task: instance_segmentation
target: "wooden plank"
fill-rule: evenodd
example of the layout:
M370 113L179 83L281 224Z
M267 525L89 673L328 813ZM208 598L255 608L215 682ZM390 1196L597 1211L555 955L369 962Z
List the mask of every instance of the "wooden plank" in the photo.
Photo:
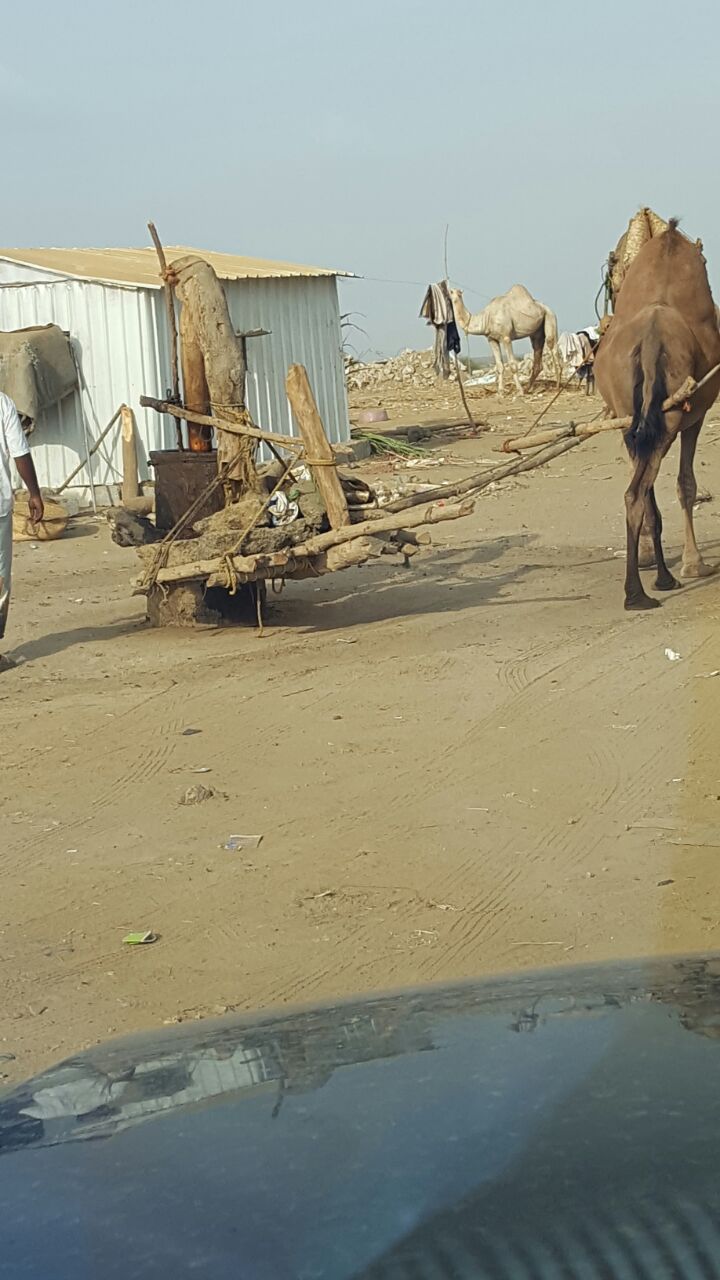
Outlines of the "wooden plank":
M304 365L295 364L290 367L286 380L286 390L291 407L306 449L307 462L325 506L331 528L338 529L351 523L346 497L335 464L334 456L326 435Z
M175 405L170 402L143 395L139 398L141 407L150 407L161 413L167 413L175 417L215 429L219 429L230 434L242 435L277 445L289 451L301 452L303 447L301 440L295 437L266 432L239 422L232 422L221 416L212 416L193 411L188 408Z
M432 505L420 511L404 514L402 519L395 515L389 515L357 525L350 525L313 536L304 543L282 551L244 556L235 554L232 558L236 573L265 577L282 576L290 561L300 561L324 554L332 548L386 532L462 518L470 515L475 507L472 500L466 499L458 504L442 506ZM222 570L223 556L212 559L193 561L160 568L154 580L160 585L206 578ZM143 594L147 589L140 579L134 594Z
M124 404L120 408L122 448L122 504L126 507L141 496L141 488L139 480L136 433L134 413L130 407Z

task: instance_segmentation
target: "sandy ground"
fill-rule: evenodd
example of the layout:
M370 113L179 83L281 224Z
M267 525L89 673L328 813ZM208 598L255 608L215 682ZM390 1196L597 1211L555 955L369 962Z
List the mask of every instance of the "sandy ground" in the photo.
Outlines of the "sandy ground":
M0 678L0 876L0 1056L0 1072L11 1081L112 1034L224 1011L282 1005L517 968L716 947L720 914L720 580L692 584L650 615L622 612L623 468L617 436L607 435L478 502L473 518L437 527L433 546L407 570L380 563L313 582L290 584L275 604L263 639L250 629L167 633L143 625L143 602L129 594L136 557L113 546L104 525L83 522L59 544L19 547L9 646L22 665ZM698 534L710 556L720 557L720 456L717 425L708 425L701 443L700 481L719 498L698 508ZM440 448L465 461L427 469L433 481L493 459L498 434ZM671 562L676 562L681 527L670 457L659 485ZM543 404L487 400L487 417L503 435ZM600 404L569 394L550 419L595 413ZM178 804L183 791L197 781L217 789L218 796L194 808ZM258 851L234 853L219 848L234 833L264 835ZM122 946L126 931L154 929L151 947Z

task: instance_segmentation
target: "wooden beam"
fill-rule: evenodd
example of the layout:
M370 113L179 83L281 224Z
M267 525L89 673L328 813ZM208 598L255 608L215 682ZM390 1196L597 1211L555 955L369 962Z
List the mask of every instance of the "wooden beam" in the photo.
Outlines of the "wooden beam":
M228 432L229 434L244 435L263 441L275 444L290 451L300 452L303 448L303 441L295 437L269 433L244 424L227 420L221 417L207 415L148 396L140 396L140 406L152 408L161 413L165 413L205 426Z
M122 447L122 484L121 489L123 506L127 506L141 496L138 468L137 445L134 413L130 407L124 404L120 408Z
M292 575L290 564L313 558L343 544L400 528L407 528L465 517L471 514L474 508L473 501L467 500L452 506L431 506L419 511L404 515L402 520L392 515L362 524L334 529L309 539L304 543L279 552L232 556L232 562L238 577L245 575L268 578ZM160 585L209 578L213 575L223 573L223 556L207 560L192 561L159 569L154 581ZM146 590L140 581L134 593L141 594Z
M177 326L172 285L167 275L167 265L163 247L154 223L150 221L147 225L157 253L164 292L168 325L168 334L170 343L172 394L174 402L180 404L180 391L178 357L178 341ZM181 423L176 421L176 437L179 450L184 450Z
M334 456L326 435L305 367L296 363L290 367L286 380L286 392L296 421L305 445L307 462L324 505L332 529L338 529L351 524L346 497L336 468Z

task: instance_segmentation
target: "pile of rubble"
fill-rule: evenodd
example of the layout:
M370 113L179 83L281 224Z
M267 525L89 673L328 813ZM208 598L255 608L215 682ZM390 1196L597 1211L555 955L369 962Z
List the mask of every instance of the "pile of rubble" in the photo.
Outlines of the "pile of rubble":
M365 363L351 357L346 357L345 364L347 388L351 391L379 390L394 384L402 384L419 388L434 387L442 382L435 373L432 350L418 351L408 349L403 351L396 357L381 361ZM450 381L456 381L455 367L451 364Z

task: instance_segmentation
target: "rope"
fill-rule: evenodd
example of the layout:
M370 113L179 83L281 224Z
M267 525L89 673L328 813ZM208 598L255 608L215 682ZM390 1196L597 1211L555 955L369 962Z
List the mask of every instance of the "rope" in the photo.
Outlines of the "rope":
M228 552L223 555L220 563L226 574L226 589L232 597L236 594L239 583L238 575L233 561L232 553Z
M225 555L232 557L239 552L245 539L256 525L272 499L281 487L291 469L296 463L295 459L290 459L286 464L283 472L272 490L267 496L255 515L243 531L235 543Z
M172 528L155 548L152 561L140 584L140 590L149 591L155 584L158 572L166 566L170 548L208 498L226 481L229 471L234 464L234 458L230 464L224 464L222 469L206 486Z

